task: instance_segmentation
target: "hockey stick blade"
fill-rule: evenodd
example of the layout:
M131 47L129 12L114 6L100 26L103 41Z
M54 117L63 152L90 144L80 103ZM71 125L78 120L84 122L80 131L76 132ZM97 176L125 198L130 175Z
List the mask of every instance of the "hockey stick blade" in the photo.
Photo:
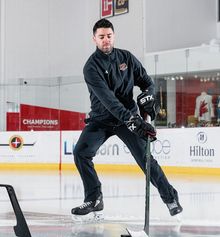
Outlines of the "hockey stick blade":
M129 234L128 236L135 237L148 237L148 236L144 230L138 231L133 231L127 228L126 229Z

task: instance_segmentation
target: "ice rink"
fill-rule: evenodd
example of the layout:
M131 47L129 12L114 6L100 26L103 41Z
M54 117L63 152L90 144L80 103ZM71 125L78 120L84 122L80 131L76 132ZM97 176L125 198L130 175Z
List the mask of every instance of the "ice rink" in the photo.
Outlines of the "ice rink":
M73 207L82 204L83 196L83 192L81 180L77 172L66 171L61 173L57 172L17 171L1 171L0 176L0 184L9 184L14 187L19 203L27 222L32 237L71 237L75 236L86 237L116 237L126 233L126 227L140 232L143 229L144 221L145 189L145 177L140 173L123 174L117 173L99 173L99 177L102 182L105 209L104 210L105 220L98 223L73 223L70 212ZM160 198L156 189L152 185L150 192L150 236L154 237L205 236L220 236L220 184L219 186L220 177L212 176L202 176L176 175L174 176L168 175L169 181L179 192L180 201L184 209L183 213L174 218L170 216L167 208ZM10 237L15 236L12 226L16 225L16 220L6 189L1 187L0 192L0 237Z

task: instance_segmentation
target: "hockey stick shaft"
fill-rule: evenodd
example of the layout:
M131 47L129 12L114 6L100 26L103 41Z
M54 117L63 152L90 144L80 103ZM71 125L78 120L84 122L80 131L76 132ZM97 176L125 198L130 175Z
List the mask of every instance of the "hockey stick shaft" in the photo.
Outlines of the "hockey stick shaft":
M146 151L145 168L145 176L146 180L145 197L145 218L144 229L145 233L149 236L149 231L150 213L150 177L151 159L150 143L150 139L148 136L146 147ZM151 123L151 119L149 115L148 114L145 120L147 121L145 122Z
M151 160L151 156L150 145L151 140L150 137L148 137L146 145L145 165L145 180L146 184L145 191L145 216L144 229L140 232L131 231L131 230L127 228L127 230L128 234L121 235L121 237L138 237L142 236L149 237L149 226L150 208L150 169L151 163L150 165ZM151 119L150 116L147 115L145 119L146 122L151 123Z

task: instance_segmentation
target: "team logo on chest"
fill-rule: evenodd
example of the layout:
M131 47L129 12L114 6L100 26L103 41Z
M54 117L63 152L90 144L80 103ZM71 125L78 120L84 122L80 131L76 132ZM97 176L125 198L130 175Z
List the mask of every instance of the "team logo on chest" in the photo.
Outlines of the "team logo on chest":
M119 69L122 71L124 71L128 68L126 63L123 63L119 65Z

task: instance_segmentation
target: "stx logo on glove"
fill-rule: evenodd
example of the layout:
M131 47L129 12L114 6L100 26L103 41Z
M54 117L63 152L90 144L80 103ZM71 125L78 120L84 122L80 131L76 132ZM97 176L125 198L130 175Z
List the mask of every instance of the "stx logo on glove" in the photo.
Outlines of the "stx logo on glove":
M145 102L153 101L154 100L153 95L146 95L145 97L141 98L140 98L139 102L141 105L147 103Z
M145 91L138 95L137 99L137 103L140 111L141 117L144 118L146 117L146 114L150 116L152 121L153 120L154 120L159 110L159 106L155 104L155 98L154 94L148 91Z

